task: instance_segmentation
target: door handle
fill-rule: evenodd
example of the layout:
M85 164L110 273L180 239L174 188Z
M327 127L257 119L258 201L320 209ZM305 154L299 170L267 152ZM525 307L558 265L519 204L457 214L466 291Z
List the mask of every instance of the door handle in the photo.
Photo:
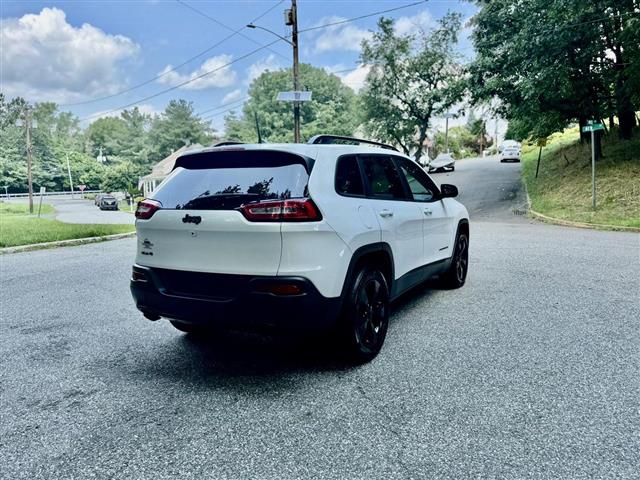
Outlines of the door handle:
M393 217L393 212L385 209L385 210L380 211L379 214L381 217L386 218Z
M432 211L432 210L428 208L424 208L426 209L423 209L423 213L428 216L431 216L433 212Z

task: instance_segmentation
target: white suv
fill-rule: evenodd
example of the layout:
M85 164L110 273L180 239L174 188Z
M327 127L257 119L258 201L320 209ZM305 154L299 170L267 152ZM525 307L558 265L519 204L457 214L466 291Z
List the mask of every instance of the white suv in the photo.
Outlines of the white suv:
M212 327L231 328L272 327L278 329L309 331L328 330L354 361L368 361L379 352L387 331L390 302L409 289L437 275L446 288L460 288L465 282L468 263L469 227L467 209L452 198L458 194L455 186L442 184L440 190L421 167L411 159L382 145L355 139L356 145L328 144L345 138L325 135L312 138L309 144L245 144L218 146L187 152L177 159L174 169L150 198L139 203L136 213L138 244L136 262L132 271L131 290L137 306L149 320L167 317L178 330L192 332Z

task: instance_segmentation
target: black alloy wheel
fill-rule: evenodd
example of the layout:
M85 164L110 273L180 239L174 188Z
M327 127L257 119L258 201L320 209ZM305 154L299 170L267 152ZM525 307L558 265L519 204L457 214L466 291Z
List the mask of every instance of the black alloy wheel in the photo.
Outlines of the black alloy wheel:
M364 363L373 359L380 351L385 339L388 327L389 315L389 291L387 282L382 272L372 267L364 267L357 275L352 285L345 309L342 324L343 330L342 334L348 357L356 363Z
M445 288L461 288L465 283L468 270L469 260L469 240L467 234L463 233L459 233L456 240L454 254L449 268L442 277L442 283Z

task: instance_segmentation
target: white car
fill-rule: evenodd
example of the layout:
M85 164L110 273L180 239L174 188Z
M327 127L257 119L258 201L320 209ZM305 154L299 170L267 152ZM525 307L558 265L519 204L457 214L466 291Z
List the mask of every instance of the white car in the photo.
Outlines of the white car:
M458 194L456 186L443 184L439 189L424 170L409 158L393 150L355 140L358 145L328 144L331 140L345 138L325 135L312 138L309 144L249 144L205 148L184 153L176 161L174 169L151 197L140 202L136 211L137 253L130 286L137 307L150 321L165 317L180 331L195 332L212 327L225 329L267 328L306 332L333 331L328 348L339 345L356 362L370 361L379 351L386 336L391 300L438 274L441 284L451 289L464 286L468 265L469 225L467 209L453 198Z
M520 157L521 153L519 147L508 147L503 149L500 155L500 161L503 162L511 161L520 162Z
M440 171L443 171L447 169L454 171L455 169L455 160L450 153L441 153L434 159L429 162L428 169L429 173Z

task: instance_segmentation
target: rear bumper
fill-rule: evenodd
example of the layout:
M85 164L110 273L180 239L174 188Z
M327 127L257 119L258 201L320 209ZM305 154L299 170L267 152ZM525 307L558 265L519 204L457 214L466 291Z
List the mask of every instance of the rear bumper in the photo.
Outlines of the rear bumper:
M307 332L327 330L333 326L337 320L341 304L341 297L329 298L322 296L310 281L301 277L274 277L214 274L195 274L198 282L197 293L177 292L166 280L174 271L184 286L184 276L190 273L133 265L137 277L144 276L147 281L131 280L131 291L138 310L150 316L158 316L179 320L186 323L229 329L260 329L265 328L295 332ZM272 285L276 283L293 284L299 286L302 293L295 295L277 295L259 291L264 285Z

